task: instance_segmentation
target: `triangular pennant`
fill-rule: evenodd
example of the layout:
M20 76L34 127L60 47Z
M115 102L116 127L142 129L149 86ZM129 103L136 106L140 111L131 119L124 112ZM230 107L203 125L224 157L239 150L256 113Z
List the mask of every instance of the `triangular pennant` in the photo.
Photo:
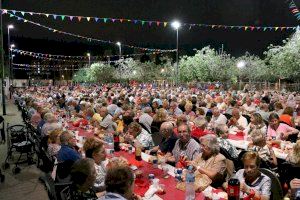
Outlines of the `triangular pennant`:
M48 19L49 15L49 14L45 14L45 15Z
M11 17L14 17L14 15L12 14L8 15Z
M250 29L252 30L250 31L252 31L256 28L252 26Z
M22 18L18 17L17 16L17 20L22 20Z
M166 27L168 23L169 22L164 22L164 27Z
M118 20L122 23L124 19L120 19Z
M260 27L256 27L257 30L260 30L262 28Z
M131 20L129 19L127 19L127 22L131 22Z
M11 13L16 14L16 11L14 10L11 11L13 12Z
M139 20L134 20L135 25L138 21Z
M53 18L56 19L57 17L57 15L53 15Z
M245 26L244 29L246 32L248 28L248 26Z
M33 15L33 13L31 12L28 13L31 15Z
M96 17L94 18L95 22L98 22L99 18Z
M143 26L145 23L145 21L142 20L141 23Z
M216 25L211 25L211 28L214 28L215 26Z
M70 21L74 20L73 19L73 16L69 16Z
M281 27L282 28L280 28L282 32L283 30L287 28L285 27Z
M82 18L83 17L79 16L77 17L79 22L80 22Z
M115 19L111 19L112 22L115 22Z
M103 18L104 23L106 23L108 19L107 18Z
M86 17L87 21L90 21L90 17Z
M159 20L158 22L157 20L156 25L159 26L160 24Z
M233 27L235 26L230 26L231 29L235 28Z
M150 21L148 23L150 27L152 25L152 21Z
M275 27L275 31L277 31L279 27Z
M25 14L26 13L22 11L21 13L24 17Z
M65 16L63 15L61 15L61 19L64 20L65 18Z

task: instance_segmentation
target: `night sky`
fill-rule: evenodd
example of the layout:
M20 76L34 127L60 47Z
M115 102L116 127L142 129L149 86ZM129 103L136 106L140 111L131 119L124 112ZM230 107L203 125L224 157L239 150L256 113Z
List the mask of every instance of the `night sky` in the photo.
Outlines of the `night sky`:
M28 0L4 0L2 8L29 11L62 14L104 17L170 21L177 19L182 22L233 25L278 26L295 26L299 23L289 10L288 3L283 0ZM103 23L74 22L48 19L44 16L39 17L26 15L28 19L48 26L77 34L105 40L120 41L127 44L152 48L173 49L176 44L176 32L170 27L152 27L123 23ZM191 30L187 27L180 30L179 34L180 54L192 54L194 48L201 48L210 45L218 50L224 43L224 50L234 56L239 56L247 52L261 56L269 44L281 44L282 40L291 35L294 31L257 31L227 30L204 28L192 28ZM12 22L16 28L11 32L12 41L16 44L17 48L36 52L69 55L82 55L89 50L94 55L101 55L106 50L112 50L112 53L117 53L117 47L113 45L105 45L100 43L90 42L51 32L36 26L10 19L6 14L3 19L4 26ZM131 49L124 48L124 53L132 53ZM6 30L4 30L4 41L6 44ZM295 0L296 5L300 6L300 0Z

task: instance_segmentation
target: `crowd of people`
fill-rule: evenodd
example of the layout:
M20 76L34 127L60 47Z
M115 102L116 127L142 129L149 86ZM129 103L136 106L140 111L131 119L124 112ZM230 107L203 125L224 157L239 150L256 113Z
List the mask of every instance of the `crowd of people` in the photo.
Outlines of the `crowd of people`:
M27 110L32 125L36 127L39 135L48 140L46 147L49 154L55 157L59 163L69 163L69 174L59 178L60 182L67 178L72 181L74 199L95 198L97 192L107 191L100 199L139 199L133 192L134 173L128 166L127 161L122 158L108 158L105 151L106 135L111 134L118 135L121 143L126 143L139 148L147 154L158 154L163 157L168 164L183 168L192 165L195 172L207 175L212 181L212 186L226 189L229 178L234 177L240 180L242 195L254 194L255 199L271 199L271 178L259 171L260 166L278 172L283 187L293 188L298 187L300 180L298 174L293 174L291 178L280 177L280 167L282 163L287 163L295 167L300 167L300 142L299 138L300 114L300 94L293 92L263 91L242 91L214 89L208 89L204 90L196 88L173 87L165 88L153 87L149 84L123 87L119 84L107 84L105 85L46 87L33 87L15 90L13 96L16 101ZM81 148L78 147L75 135L61 122L65 119L85 120L79 124L86 122L90 126L94 127L94 136L87 139ZM238 135L242 133L249 144L246 151L239 149L226 139L231 135ZM285 160L278 159L273 150L273 146L286 150L285 146L293 146L286 151L288 155ZM229 164L228 160L234 161Z

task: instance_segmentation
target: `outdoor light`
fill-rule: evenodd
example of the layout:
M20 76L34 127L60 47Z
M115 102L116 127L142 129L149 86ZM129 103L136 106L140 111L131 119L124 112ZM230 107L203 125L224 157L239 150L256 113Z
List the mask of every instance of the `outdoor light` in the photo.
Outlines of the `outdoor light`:
M161 69L161 73L164 73L165 70L163 69Z
M13 29L15 27L11 24L6 27L9 29Z
M11 44L10 46L11 48L15 48L15 44Z
M121 43L119 42L117 42L116 45L121 46Z
M237 63L237 67L240 68L244 68L246 66L246 62L244 61L240 61Z
M133 72L134 76L136 74L136 70L134 70Z
M90 57L90 53L87 53L87 56Z
M173 21L175 22L171 22L173 23L171 24L173 28L177 30L178 29L181 27L181 23L178 21Z

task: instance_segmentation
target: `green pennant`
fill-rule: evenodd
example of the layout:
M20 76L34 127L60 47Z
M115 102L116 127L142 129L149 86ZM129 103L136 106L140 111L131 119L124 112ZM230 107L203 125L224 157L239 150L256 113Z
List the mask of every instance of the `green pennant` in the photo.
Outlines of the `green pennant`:
M64 20L65 18L65 16L63 15L61 15L61 19Z
M11 17L14 17L14 15L12 14L8 15Z
M145 23L145 21L141 21L141 24L144 25Z
M26 13L22 11L21 13L24 17L25 14Z
M104 23L108 22L107 21L107 18L103 18Z

